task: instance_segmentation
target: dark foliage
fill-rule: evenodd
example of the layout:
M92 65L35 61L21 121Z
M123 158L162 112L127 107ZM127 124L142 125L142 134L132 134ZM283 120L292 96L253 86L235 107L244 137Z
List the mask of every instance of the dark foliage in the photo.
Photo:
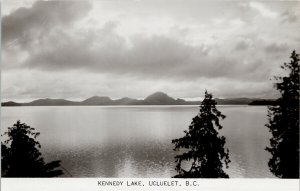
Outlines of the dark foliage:
M39 150L41 147L38 141L36 141L37 136L41 133L35 132L35 128L32 128L24 123L17 121L13 126L8 128L8 131L3 134L8 136L8 139L3 143L1 143L1 150L2 154L1 158L2 164L2 176L5 177L54 177L62 175L64 173L60 170L56 169L56 168L60 167L60 161L54 161L49 163L45 163L43 159Z
M222 169L225 161L226 167L228 169L229 157L229 153L228 148L225 152L224 147L226 141L224 136L219 136L217 130L223 129L219 121L225 117L221 112L217 110L216 106L216 101L212 99L212 94L207 93L207 90L205 93L205 97L200 106L200 112L197 116L193 118L191 125L189 127L188 131L184 131L185 136L181 138L172 140L172 142L175 146L174 150L177 151L183 149L184 153L175 157L176 164L176 170L179 174L173 177L177 178L230 178ZM187 161L192 164L189 170L183 169L182 164L183 161Z
M255 100L248 104L249 105L262 105L269 106L273 106L277 104L276 100L268 100L262 99L264 100Z
M299 178L299 55L294 50L291 55L291 60L289 63L285 63L281 68L289 72L289 75L285 77L275 77L275 79L279 81L276 85L277 90L281 93L281 97L277 101L278 105L269 107L268 115L269 123L265 125L270 129L268 130L272 133L272 137L270 140L270 147L265 148L273 155L268 164L272 173L278 177L283 178Z

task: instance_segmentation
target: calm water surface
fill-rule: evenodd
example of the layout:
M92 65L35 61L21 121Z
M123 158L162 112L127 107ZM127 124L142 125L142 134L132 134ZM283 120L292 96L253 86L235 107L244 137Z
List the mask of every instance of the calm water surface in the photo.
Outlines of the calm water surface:
M187 129L192 119L199 111L199 106L90 106L48 107L3 107L1 113L1 133L18 120L26 123L42 133L38 139L42 146L42 153L46 161L61 159L63 166L75 177L170 177L176 174L174 159L176 154L173 150L172 139L184 136L183 131ZM264 125L267 121L267 108L260 106L219 106L220 111L227 116L222 122L224 128L219 132L226 137L226 145L229 149L231 162L227 171L230 177L263 178L275 177L269 171L267 163L271 155L263 149L269 144L270 133Z

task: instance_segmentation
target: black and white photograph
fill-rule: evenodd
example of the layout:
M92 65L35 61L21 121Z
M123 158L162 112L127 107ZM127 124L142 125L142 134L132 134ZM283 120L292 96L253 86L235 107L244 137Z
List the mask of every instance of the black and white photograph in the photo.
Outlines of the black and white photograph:
M299 179L299 95L300 1L256 1L150 0L60 0L51 1L30 0L1 0L1 178L168 178L176 180L180 178L194 179Z

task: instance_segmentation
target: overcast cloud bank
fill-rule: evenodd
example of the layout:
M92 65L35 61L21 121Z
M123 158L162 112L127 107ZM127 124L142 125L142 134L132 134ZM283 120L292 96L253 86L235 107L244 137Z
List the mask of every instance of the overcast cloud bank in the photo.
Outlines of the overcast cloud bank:
M289 56L292 50L300 51L299 24L300 2L221 2L191 1L184 3L176 0L156 1L145 0L139 1L23 1L25 2L5 0L3 4L2 35L2 83L1 87L3 100L33 99L46 97L79 99L93 95L107 95L113 98L119 98L125 95L130 97L139 98L156 91L164 91L174 97L194 98L201 97L205 88L219 97L253 97L272 98L277 96L272 87L272 76L281 74L279 66L284 62L289 61Z

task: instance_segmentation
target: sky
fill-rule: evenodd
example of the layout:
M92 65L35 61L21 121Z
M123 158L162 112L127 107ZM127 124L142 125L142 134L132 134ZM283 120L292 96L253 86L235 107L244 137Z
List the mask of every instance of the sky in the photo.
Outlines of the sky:
M82 100L92 96L108 96L114 99L125 97L143 98L157 91L162 91L175 98L184 98L190 100L197 100L202 98L206 89L216 97L223 98L243 97L258 98L276 98L278 94L273 85L275 81L273 76L286 74L279 68L284 62L288 62L292 50L300 51L300 1L244 1L156 0L143 0L45 1L23 0L2 0L2 19L1 28L2 36L1 91L2 100L26 101L42 98L57 98L73 100Z

